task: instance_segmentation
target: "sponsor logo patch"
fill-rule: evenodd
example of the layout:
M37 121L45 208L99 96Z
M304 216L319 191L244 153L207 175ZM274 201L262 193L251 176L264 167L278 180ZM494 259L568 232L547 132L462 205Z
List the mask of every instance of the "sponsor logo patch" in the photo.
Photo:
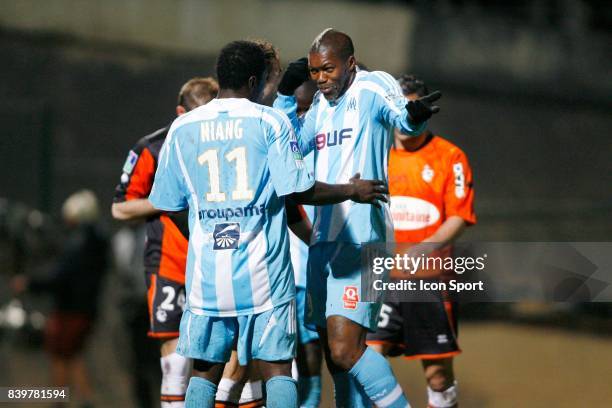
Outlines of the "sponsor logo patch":
M352 138L352 134L353 128L346 128L339 130L335 130L324 133L317 134L314 139L315 145L317 150L321 150L326 147L331 147L341 145L343 144L343 140Z
M342 298L343 302L343 306L345 309L349 309L353 310L357 308L357 304L359 301L358 287L354 286L344 286L344 292Z
M391 197L390 209L394 227L396 230L411 231L422 229L436 224L440 218L440 212L434 204L416 197L398 196Z
M216 224L213 234L214 242L213 246L213 250L235 249L239 246L240 230L240 223L222 223L220 224Z
M204 210L200 210L198 214L198 219L202 220L207 218L212 219L216 218L228 220L235 217L248 217L264 215L264 217L266 213L266 209L264 204L260 204L262 205L256 206L251 205L246 207L224 208L212 209Z
M440 344L445 344L449 342L448 338L446 334L441 334L437 335L437 343Z
M130 151L122 169L123 173L131 174L134 168L139 156L135 152L130 150Z
M463 198L465 195L465 177L463 168L462 163L458 162L453 165L453 171L455 178L455 194L457 198Z

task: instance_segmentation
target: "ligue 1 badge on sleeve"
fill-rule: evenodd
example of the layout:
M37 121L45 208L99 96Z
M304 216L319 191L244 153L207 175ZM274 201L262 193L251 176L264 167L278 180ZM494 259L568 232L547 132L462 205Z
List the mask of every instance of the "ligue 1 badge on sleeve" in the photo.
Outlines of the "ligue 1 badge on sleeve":
M126 160L123 167L123 173L131 174L134 168L139 156L133 151L131 149Z
M213 250L218 250L235 249L239 246L240 232L240 223L222 223L220 224L216 224L213 234L214 241L213 246Z
M290 141L290 146L294 160L298 166L298 168L302 168L303 164L303 157L297 141Z

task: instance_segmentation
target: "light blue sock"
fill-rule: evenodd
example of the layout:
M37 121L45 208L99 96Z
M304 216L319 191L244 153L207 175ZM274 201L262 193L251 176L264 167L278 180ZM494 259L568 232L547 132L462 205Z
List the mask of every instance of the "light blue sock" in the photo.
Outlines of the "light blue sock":
M369 347L367 347L365 352L349 372L364 388L365 392L374 403L380 408L405 408L410 406L402 390L395 377L387 360L380 354Z
M307 377L303 376L299 376L298 381L298 391L300 407L303 408L316 408L320 405L321 391L321 376L311 376Z
M189 382L185 398L185 408L214 408L217 386L204 378L193 376Z
M334 385L335 399L337 408L368 408L372 406L370 399L365 393L362 386L347 372L341 372L332 375Z
M298 401L296 381L292 378L287 376L274 376L266 382L266 408L298 408Z

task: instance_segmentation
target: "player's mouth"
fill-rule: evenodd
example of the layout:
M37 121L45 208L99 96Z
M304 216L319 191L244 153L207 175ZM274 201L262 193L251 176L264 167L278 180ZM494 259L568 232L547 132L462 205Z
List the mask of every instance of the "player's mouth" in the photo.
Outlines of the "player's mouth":
M328 86L320 86L319 89L322 94L326 96L328 96L334 94L336 91L336 87L332 85Z

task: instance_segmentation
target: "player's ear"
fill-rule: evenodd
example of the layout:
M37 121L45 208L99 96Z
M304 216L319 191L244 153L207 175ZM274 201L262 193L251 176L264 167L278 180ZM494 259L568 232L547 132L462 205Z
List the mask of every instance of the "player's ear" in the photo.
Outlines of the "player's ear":
M257 86L257 78L254 76L250 76L248 80L248 87L250 91L254 90Z
M354 72L356 69L356 58L352 55L348 58L347 62L347 66L350 72Z
M177 105L176 108L176 112L177 116L181 116L183 114L187 112L187 109L184 107L180 105Z

